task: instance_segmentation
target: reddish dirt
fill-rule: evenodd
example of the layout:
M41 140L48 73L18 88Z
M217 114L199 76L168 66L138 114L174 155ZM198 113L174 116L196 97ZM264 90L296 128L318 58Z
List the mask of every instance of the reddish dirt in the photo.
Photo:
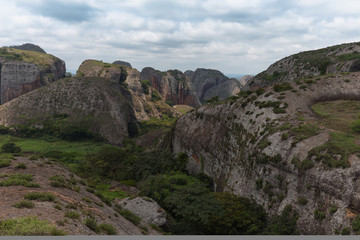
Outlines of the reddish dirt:
M17 173L33 175L33 182L40 184L40 188L32 188L21 186L0 187L0 219L2 220L28 216L36 216L40 219L44 219L48 221L59 229L63 230L70 235L92 235L96 233L84 225L85 220L90 212L94 216L98 224L107 223L112 224L119 234L124 235L142 234L142 230L137 227L125 219L112 208L101 202L99 198L86 190L86 186L79 183L80 178L58 163L45 159L31 160L27 157L17 157L12 161L10 166L4 168L0 168L0 175ZM30 192L49 192L55 195L55 202L46 202L34 201L35 207L31 209L13 207L14 203L24 200L24 195ZM60 188L51 186L49 178L55 175L59 175L66 179L76 178L77 184L66 188L62 187ZM71 219L64 216L64 213L68 210L72 210L78 212L80 216L79 219ZM142 222L141 225L145 226L148 230L148 234L159 234L149 226ZM26 163L27 169L18 169L14 167L20 163ZM76 206L76 209L72 209L66 208L70 203ZM56 209L55 206L60 206L61 210ZM0 181L7 179L4 176ZM102 203L103 207L96 205ZM78 188L78 193L75 189Z

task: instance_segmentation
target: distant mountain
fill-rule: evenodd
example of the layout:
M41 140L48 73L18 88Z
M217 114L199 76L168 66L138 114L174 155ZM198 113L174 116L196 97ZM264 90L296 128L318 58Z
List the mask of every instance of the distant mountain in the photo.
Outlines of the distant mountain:
M233 74L225 73L223 74L229 78L234 78L239 80L240 79L244 76L248 74Z

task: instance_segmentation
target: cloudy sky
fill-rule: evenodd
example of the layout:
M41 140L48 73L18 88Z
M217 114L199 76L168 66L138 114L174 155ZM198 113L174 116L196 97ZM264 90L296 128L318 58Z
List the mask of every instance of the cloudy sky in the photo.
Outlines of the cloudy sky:
M68 70L74 72L84 59L95 59L110 62L117 60L126 60L139 70L146 66L150 66L160 70L174 69L185 70L194 70L201 67L217 69L225 73L240 73L255 74L264 70L273 62L289 55L302 51L320 48L343 43L360 41L360 5L358 1L351 0L227 0L30 0L2 0L0 11L0 46L16 45L29 42L39 45L49 53L65 60Z

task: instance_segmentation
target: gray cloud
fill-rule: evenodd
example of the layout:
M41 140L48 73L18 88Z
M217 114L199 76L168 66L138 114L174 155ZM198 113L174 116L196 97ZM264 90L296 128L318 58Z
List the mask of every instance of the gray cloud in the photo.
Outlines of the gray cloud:
M53 1L43 1L36 3L28 4L27 6L33 13L52 18L63 22L70 23L78 23L91 20L93 18L99 13L99 10L85 3L77 2L67 2L59 0Z

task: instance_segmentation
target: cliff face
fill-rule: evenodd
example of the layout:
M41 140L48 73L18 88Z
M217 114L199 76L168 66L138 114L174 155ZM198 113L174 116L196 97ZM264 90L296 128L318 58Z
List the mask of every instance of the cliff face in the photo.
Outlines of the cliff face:
M8 48L0 48L0 65L1 99L1 105L19 96L35 89L48 84L65 76L65 63L61 60L53 56L43 53L31 51Z
M238 195L254 199L272 214L279 213L290 203L299 215L297 226L302 234L331 234L344 228L351 228L351 223L360 211L360 181L358 177L360 172L359 139L357 135L348 136L348 132L342 133L327 126L319 124L319 118L310 107L315 103L340 99L360 100L360 72L342 75L328 76L300 81L286 85L278 85L263 92L253 93L242 98L229 100L222 104L203 106L181 117L177 122L172 142L174 152L186 152L190 159L188 166L189 171L194 173L203 172L214 178L216 191L228 191Z
M0 106L0 124L7 126L15 124L23 124L29 121L39 124L41 121L58 113L68 114L71 122L86 127L90 130L101 135L109 142L115 144L121 144L123 140L128 134L128 125L134 118L134 113L128 100L124 95L125 90L114 80L103 78L64 78L46 86L32 91Z
M185 74L180 71L176 70L170 70L166 72L161 72L149 67L142 69L140 76L141 81L148 80L150 81L152 87L156 89L161 95L165 100L173 102L173 104L178 105L188 105L194 107L200 106L200 103L196 96L194 87L190 79Z
M282 59L269 66L269 68L255 76L253 79L246 84L246 89L249 89L253 87L265 87L277 83L285 81L292 81L296 79L305 78L311 76L317 76L327 74L346 72L353 72L360 71L360 43L355 43L343 44L312 51L301 52Z
M196 72L188 71L185 73L190 77L196 91L196 95L200 102L204 102L218 95L220 101L224 100L230 96L235 95L240 91L241 86L238 80L234 79L230 79L222 74L220 71L209 69L204 69L200 68L195 71Z
M138 70L123 65L106 63L94 60L86 60L81 64L77 73L78 76L82 76L93 77L98 76L111 79L122 85L127 90L124 96L128 99L135 113L136 119L140 121L148 120L152 117L161 118L163 114L170 115L179 115L178 112L167 104L161 99L155 99L151 96L156 89L152 88L148 88L148 92L146 94L140 80L140 73Z

